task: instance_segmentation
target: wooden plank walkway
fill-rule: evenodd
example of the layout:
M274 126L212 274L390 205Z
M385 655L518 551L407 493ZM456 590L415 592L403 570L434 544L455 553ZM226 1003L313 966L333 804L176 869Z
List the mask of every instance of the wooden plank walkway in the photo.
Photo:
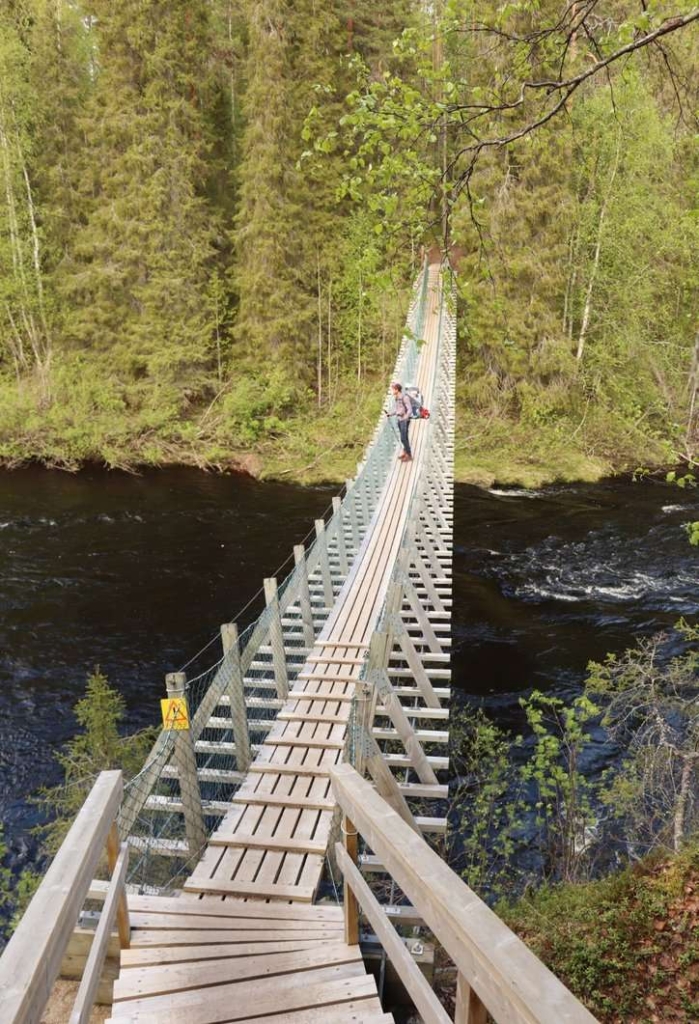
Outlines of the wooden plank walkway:
M342 907L271 904L255 901L224 900L205 908L198 898L184 895L178 898L129 896L132 933L130 948L122 951L120 976L115 983L111 1023L116 1024L159 1022L170 1024L215 1024L253 1020L258 1024L358 1024L389 1024L393 1018L382 1011L373 977L366 974L359 947L345 944Z
M412 505L426 443L426 423L413 420L410 437L414 456L412 463L396 462L388 474L375 514L331 612L220 825L212 835L180 898L131 897L129 901L134 929L133 947L123 954L121 974L115 986L112 1021L165 1021L207 1024L226 1021L300 1022L390 1021L381 1009L373 976L367 976L358 946L345 945L341 908L313 902L323 870L334 812L328 769L343 758L354 694L386 596ZM429 407L438 370L441 293L439 266L430 267L426 311L416 380ZM441 830L442 819L424 818L425 830ZM401 755L391 755L386 762L401 766ZM263 977L274 983L260 986ZM447 759L432 757L434 765Z

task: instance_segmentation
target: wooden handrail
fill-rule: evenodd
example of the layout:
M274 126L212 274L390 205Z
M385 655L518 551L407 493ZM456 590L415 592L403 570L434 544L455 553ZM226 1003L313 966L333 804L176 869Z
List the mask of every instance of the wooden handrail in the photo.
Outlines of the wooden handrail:
M383 946L390 960L396 968L424 1024L450 1024L448 1015L440 1003L422 972L415 962L381 906L343 846L339 842L336 846L337 861L347 885L357 900Z
M39 1021L59 972L65 951L90 888L95 871L111 834L120 804L123 788L122 771L107 771L100 774L62 844L0 959L0 1020L5 1024L34 1024ZM121 933L124 929L125 904L123 899L126 856L122 847L114 873L116 879L109 904L111 920L119 914Z
M402 819L348 763L330 769L333 791L337 802L429 927L455 964L459 973L461 997L471 1005L457 1007L457 1020L476 1020L474 995L482 1002L495 1021L510 1024L595 1024L595 1018L526 946Z

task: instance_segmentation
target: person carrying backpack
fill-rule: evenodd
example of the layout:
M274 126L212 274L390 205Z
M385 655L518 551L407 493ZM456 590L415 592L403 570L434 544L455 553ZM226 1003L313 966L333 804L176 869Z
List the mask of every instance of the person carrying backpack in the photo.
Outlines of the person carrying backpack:
M406 462L413 460L408 436L410 420L413 416L413 407L410 398L403 392L402 383L394 382L391 386L394 399L394 412L387 412L387 416L396 416L398 424L403 451L399 457L400 461Z

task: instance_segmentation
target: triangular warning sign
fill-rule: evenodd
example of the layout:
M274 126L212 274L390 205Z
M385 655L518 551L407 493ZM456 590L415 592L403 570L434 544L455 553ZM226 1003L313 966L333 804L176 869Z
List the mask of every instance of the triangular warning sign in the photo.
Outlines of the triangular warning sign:
M189 719L187 703L184 698L166 698L161 700L161 705L163 721L163 728L167 730L185 730L189 729Z

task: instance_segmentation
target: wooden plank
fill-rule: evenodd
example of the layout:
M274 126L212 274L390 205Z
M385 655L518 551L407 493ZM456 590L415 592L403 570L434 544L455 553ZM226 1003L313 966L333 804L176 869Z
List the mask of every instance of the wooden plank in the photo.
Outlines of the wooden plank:
M117 927L121 948L128 948L130 941L130 925L128 907L126 897L125 885L121 885L118 899L117 918ZM115 820L109 832L106 845L107 861L110 877L112 879L119 865L119 859L124 850L119 841L118 827ZM108 897L112 887L112 880L106 883L104 899ZM128 848L126 848L126 857L128 865Z
M349 713L345 716L331 714L304 712L280 712L276 719L283 721L301 721L314 723L335 724L348 724L349 718Z
M394 1024L394 1016L383 1012L378 996L341 1004L335 1003L317 1007L254 1018L254 1024Z
M343 740L338 741L315 738L308 738L283 735L279 737L271 736L265 740L263 745L270 746L285 747L283 746L325 749L343 750L345 745ZM346 724L344 721L340 724Z
M269 919L280 920L280 919L341 924L343 920L342 907L324 903L311 908L290 906L286 907L270 907L263 903L255 904L245 901L232 899L217 903L205 902L196 897L185 894L175 897L151 896L129 893L128 904L131 912L171 915L184 918L189 915L198 916L204 914L208 917Z
M262 882L252 881L226 881L222 879L213 879L209 882L188 880L185 884L185 891L212 894L252 897L259 899L267 899L290 900L308 903L312 902L315 892L315 886L285 885L266 885Z
M250 769L250 773L255 774L266 774L293 775L301 777L324 776L328 776L330 766L326 764L318 765L305 765L279 764L272 761L268 762L258 762L252 765Z
M352 890L362 909L397 972L424 1024L451 1024L451 1020L435 995L422 972L413 959L402 940L384 913L379 903L343 846L339 843L335 846L338 862L348 886Z
M289 838L260 837L253 835L239 835L218 837L215 835L210 838L210 845L217 846L265 849L299 853L316 854L324 856L327 846L326 842Z
M59 972L63 956L103 850L109 831L118 811L123 789L121 771L108 771L100 774L0 959L0 1021L11 1023L39 1020Z
M126 875L128 868L129 850L127 844L122 844L110 881L109 887L75 1000L70 1018L70 1024L88 1024L98 988L113 927L119 911L122 907ZM127 922L126 930L129 934Z
M248 793L242 794L238 793L233 799L232 803L263 806L286 807L326 811L334 811L335 803L327 799L305 797L300 795L295 796L261 793Z
M332 665L351 665L362 666L365 662L365 658L350 658L343 656L331 657L333 656L319 656L311 655L306 659L308 663ZM345 646L340 640L333 645L339 649Z
M274 922L270 922L266 929L251 930L203 929L190 928L178 930L154 929L140 929L133 934L131 949L180 947L185 949L190 946L243 945L258 942L276 943L286 941L297 934L305 941L318 940L325 943L341 939L344 933L342 928L325 928L306 925L299 931L278 929L274 926Z
M341 639L318 639L314 644L314 648L320 647L321 648L327 647L349 649L360 649L365 650L369 647L364 641L360 642Z
M289 974L276 980L273 985L263 985L257 980L219 985L210 990L204 1000L199 989L118 1002L114 1005L112 1021L132 1021L136 1024L141 1016L156 1022L162 1021L168 1024L222 1024L226 1022L243 1021L253 1017L350 1001L376 995L375 980L367 976L362 964L353 963Z
M157 967L135 968L124 972L114 985L114 1002L195 989L201 990L231 982L240 982L255 978L263 979L296 972L304 972L311 969L361 961L361 952L358 946L350 947L343 942L306 950L263 954L235 960L223 959L208 962ZM202 998L207 999L204 991Z
M227 943L198 945L151 947L142 947L121 951L121 970L125 971L132 967L144 967L163 964L170 964L252 956L264 953L274 953L294 951L312 948L321 948L327 945L328 939L305 939L300 933L298 938L274 942Z
M290 918L274 914L275 908L269 908L271 912L269 917L256 917L257 904L248 902L249 916L223 918L217 915L207 913L209 903L199 901L200 912L196 915L161 915L149 913L132 912L132 924L134 931L147 930L182 931L213 929L211 930L233 933L237 931L252 932L274 929L279 932L297 932L304 933L304 929L313 929L321 932L330 933L342 927L342 920L312 922L312 919Z

